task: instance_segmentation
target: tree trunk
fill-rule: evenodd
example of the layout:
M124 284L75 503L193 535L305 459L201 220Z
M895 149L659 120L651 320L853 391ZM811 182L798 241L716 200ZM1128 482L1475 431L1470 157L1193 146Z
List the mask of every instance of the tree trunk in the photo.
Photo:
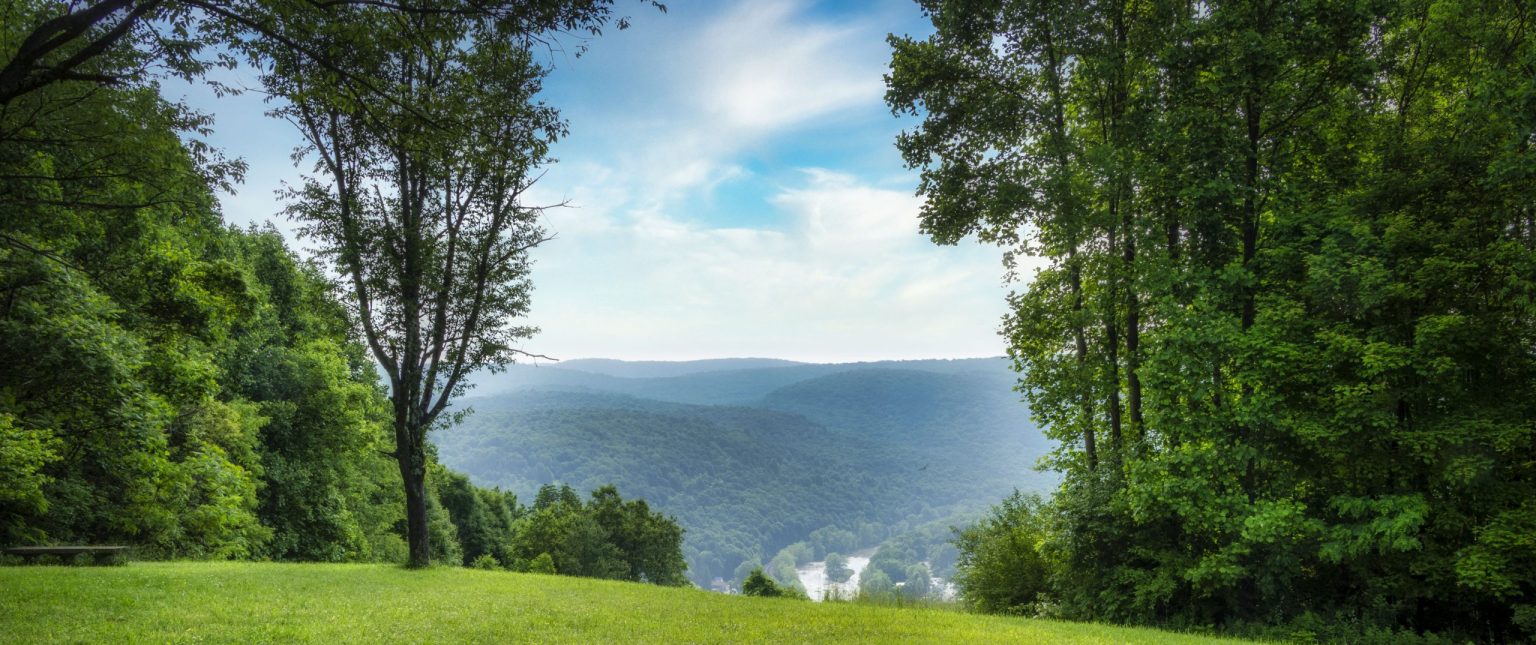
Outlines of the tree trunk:
M409 455L402 447L398 460L406 494L407 533L409 552L407 566L411 568L424 568L431 565L430 538L429 540L427 496L425 488L425 476L426 472L424 455L419 451L411 450Z
M1083 300L1081 292L1081 270L1076 258L1076 246L1069 250L1070 282L1073 304L1073 329L1076 348L1076 360L1079 379L1085 378L1087 373L1088 349L1084 327L1082 320ZM1081 420L1086 457L1089 471L1097 469L1098 458L1094 425L1094 401L1089 387L1089 393L1081 396Z
M428 526L427 494L425 484L427 457L424 445L424 428L411 402L415 400L416 388L408 384L417 383L419 378L409 368L405 370L409 380L397 384L393 393L395 420L395 457L400 470L406 496L406 522L408 549L407 567L424 568L431 565L431 553Z
M1075 202L1068 173L1072 170L1067 154L1064 96L1060 68L1061 62L1056 49L1054 37L1055 31L1047 16L1041 16L1040 30L1043 36L1047 63L1045 70L1050 91L1052 113L1050 146L1055 159L1056 184L1054 188L1057 206L1069 221L1069 226L1076 227L1082 224L1075 219L1081 215L1072 207ZM1077 256L1079 243L1075 232L1069 244L1068 257L1072 303L1072 323L1076 352L1077 374L1080 379L1085 379L1088 372L1088 346L1082 317L1084 306L1082 292L1081 266ZM1097 470L1098 456L1095 429L1094 400L1090 388L1080 398L1082 428L1085 454L1089 471Z
M1121 162L1117 161L1112 170L1109 204L1108 239L1110 253L1120 250L1124 264L1119 275L1110 274L1110 295L1105 324L1111 371L1110 396L1111 443L1118 461L1123 463L1124 438L1119 349L1119 329L1116 324L1119 288L1125 288L1126 326L1126 368L1132 417L1132 430L1136 431L1140 416L1140 385L1136 375L1139 323L1136 317L1137 296L1135 291L1134 268L1135 257L1131 187ZM1109 112L1105 129L1106 138L1112 149L1121 150L1130 148L1124 118L1128 103L1126 2L1120 2L1114 8L1112 29L1115 43L1116 63L1110 82ZM1123 239L1117 241L1116 226L1123 226Z
M1142 389L1139 374L1141 352L1139 344L1140 324L1139 298L1137 293L1136 266L1137 259L1133 215L1130 208L1122 207L1122 214L1125 240L1123 257L1126 285L1126 339L1126 370L1129 402L1130 428L1134 440L1143 439L1145 430L1142 407Z
M1259 233L1259 220L1257 195L1259 188L1259 148L1261 140L1261 100L1258 89L1251 87L1245 99L1244 108L1248 144L1245 157L1246 185L1242 205L1241 250L1243 267L1246 274L1242 289L1240 324L1243 334L1248 334L1256 321L1256 307L1257 275L1256 256ZM1253 457L1245 459L1242 486L1250 503L1256 500L1256 466ZM1254 391L1252 374L1243 374L1241 390L1243 406L1252 406ZM1239 443L1252 444L1252 425L1241 421L1237 426Z
M1120 358L1119 353L1120 346L1119 329L1117 322L1118 287L1120 278L1112 274L1108 278L1109 292L1106 302L1103 322L1106 336L1107 364L1109 369L1108 382L1108 409L1110 424L1110 443L1116 462L1121 461L1123 444ZM1119 244L1115 226L1111 225L1108 230L1108 248L1112 252L1118 249ZM1115 217L1118 204L1113 197L1109 205L1111 217Z
M1110 371L1109 376L1108 409L1110 421L1110 442L1116 461L1120 460L1123 446L1123 427L1120 379L1118 326L1116 326L1112 311L1105 321L1106 335L1106 345L1108 354L1106 362Z

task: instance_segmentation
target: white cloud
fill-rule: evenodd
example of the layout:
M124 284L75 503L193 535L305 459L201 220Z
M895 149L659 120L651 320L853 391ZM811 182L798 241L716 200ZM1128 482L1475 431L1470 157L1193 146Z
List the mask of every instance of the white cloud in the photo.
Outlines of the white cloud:
M645 77L638 89L615 88L615 93L636 92L637 96L602 95L605 109L594 111L588 106L572 117L573 137L562 145L562 157L597 155L607 158L632 187L632 201L658 206L696 191L707 194L722 184L751 175L737 160L743 152L763 147L819 121L882 103L885 57L884 26L874 21L821 22L808 15L809 6L798 0L755 0L728 5L706 3L704 7L725 9L714 15L689 15L685 5L663 19L651 16L646 24L623 34L638 40L599 44L581 65L602 65ZM550 174L550 182L565 185L568 169L557 166ZM689 19L703 19L704 25L692 24Z
M544 190L566 196L580 209L551 213L550 226L561 238L538 250L533 321L544 329L529 347L554 356L672 359L751 355L819 361L1000 354L1003 347L994 332L1005 307L997 250L974 246L936 247L916 232L921 201L905 186L896 191L836 169L804 168L761 200L779 218L757 226L725 225L731 214L712 211L710 195L735 190L734 182L752 177L742 159L852 114L881 113L886 26L867 19L837 21L812 17L803 1L752 0L728 7L701 26L688 24L682 11L673 12L679 22L644 32L649 40L609 61L587 62L640 68L661 64L645 108L605 111L572 123L576 138L562 145L564 163L551 169ZM633 59L636 49L647 52L644 62Z
M687 222L655 210L632 214L627 225L600 235L561 240L541 250L535 320L546 330L533 344L562 357L593 356L677 359L727 355L768 355L809 360L847 360L995 354L1002 350L994 331L1004 306L995 251L979 247L934 247L915 232L919 201L901 192L873 187L849 176L823 171L808 171L805 184L784 188L772 200L788 221L785 229L715 228ZM578 284L605 284L605 294L576 291ZM589 262L600 248L601 262Z
M898 247L909 247L916 238L916 214L921 204L919 199L909 194L862 185L852 176L823 169L806 169L805 173L810 179L809 185L787 190L774 197L773 203L787 210L800 214L807 242L816 250L849 255L879 255Z
M864 26L818 24L803 20L799 15L805 8L800 2L749 2L738 5L710 27L692 50L700 65L699 100L716 119L729 128L760 132L790 126L833 112L879 99L883 90L879 65L872 65L869 57L857 55L856 50L866 45Z

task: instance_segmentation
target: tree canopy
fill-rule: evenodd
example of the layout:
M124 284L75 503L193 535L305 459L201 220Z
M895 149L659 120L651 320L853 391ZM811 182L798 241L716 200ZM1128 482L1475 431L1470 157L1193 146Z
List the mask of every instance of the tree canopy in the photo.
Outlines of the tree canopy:
M61 543L132 545L139 557L401 562L408 558L405 504L396 466L383 456L394 445L389 384L382 381L354 310L319 263L300 259L272 227L239 229L224 225L214 197L241 169L187 139L208 121L160 98L155 88L122 80L137 78L139 54L117 45L93 53L86 63L104 78L59 76L0 105L0 366L0 546ZM477 486L424 455L421 464L435 475L420 491L432 558L452 562L512 562L513 533L526 512L512 493ZM675 584L682 574L681 530L637 501L623 501L610 487L597 505L598 546L630 554L624 573L658 584ZM0 40L11 65L18 47L86 5L13 2L0 5Z
M1536 78L1529 12L1518 5L1468 2L1058 2L935 0L921 3L937 30L929 38L894 38L887 99L894 110L922 119L897 141L910 166L922 169L923 228L942 244L970 235L1049 262L1013 298L1004 331L1033 413L1062 444L1051 463L1067 477L1056 498L1063 565L1056 598L1072 616L1197 624L1287 621L1309 613L1382 628L1458 631L1494 639L1536 634L1536 543L1520 537L1536 521L1529 456L1536 445L1536 298L1536 212L1531 209Z

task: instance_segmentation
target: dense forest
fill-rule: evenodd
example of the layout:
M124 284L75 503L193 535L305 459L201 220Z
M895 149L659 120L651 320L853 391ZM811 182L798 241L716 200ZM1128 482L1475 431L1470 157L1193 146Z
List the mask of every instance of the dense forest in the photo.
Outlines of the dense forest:
M1013 499L965 539L974 581L996 595L971 598L982 607L1091 619L1174 625L1342 625L1366 633L1508 640L1536 638L1536 242L1536 52L1531 7L1519 2L1399 1L1071 2L936 0L922 2L936 31L930 38L893 38L887 102L921 121L897 141L911 167L922 169L923 229L942 244L973 235L1049 263L1013 296L1005 333L1034 416L1061 445L1050 462L1066 479L1047 505ZM1011 576L992 576L991 566L1013 567ZM1032 544L1032 555L997 543Z
M275 230L228 228L219 215L216 192L239 180L245 167L200 144L195 136L211 126L207 117L163 100L153 83L96 82L98 78L134 79L148 52L109 50L90 59L88 68L10 97L0 110L0 368L0 544L128 544L142 557L400 562L407 557L407 505L394 455L390 392L358 331L356 310L320 265L299 259ZM428 458L427 516L434 559L455 563L528 569L543 556L549 572L682 584L681 530L671 519L604 486L585 501L568 488L525 508L513 494L479 487ZM0 41L26 55L38 32L77 14L60 14L54 3L7 3Z
M1016 488L1042 493L1055 483L1053 476L1030 468L1050 448L1010 389L1014 376L1003 359L762 366L755 363L679 363L646 371L644 364L616 364L610 371L632 374L625 377L589 372L590 360L552 366L515 366L490 378L481 388L516 387L514 391L465 399L475 411L458 426L432 435L442 461L484 485L494 485L527 499L543 482L564 481L584 490L610 482L676 516L686 530L684 545L691 579L706 587L717 577L739 586L752 567L760 564L783 585L796 585L794 566L821 559L828 551L847 554L929 526L911 557L948 544L949 526L973 521L992 500ZM826 536L848 534L848 545Z

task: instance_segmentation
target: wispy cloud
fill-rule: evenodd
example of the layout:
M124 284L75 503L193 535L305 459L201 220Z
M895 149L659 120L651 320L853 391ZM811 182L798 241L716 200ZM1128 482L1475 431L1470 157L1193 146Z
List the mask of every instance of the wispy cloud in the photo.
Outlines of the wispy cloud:
M915 232L919 201L904 192L875 187L848 175L822 170L806 171L802 183L784 188L770 200L783 216L783 229L718 227L683 221L660 211L633 212L621 227L570 237L540 250L538 310L535 319L546 329L535 345L566 349L566 357L596 355L635 358L692 358L727 355L769 355L806 360L846 360L999 354L994 330L1003 305L995 253L980 247L935 248ZM582 285L602 285L597 293L579 290Z
M804 17L804 3L786 2L747 2L738 5L709 26L698 41L690 45L691 55L700 62L696 97L706 113L726 129L749 136L770 133L845 109L878 101L884 88L881 79L882 61L869 59L867 36L879 32L866 23L831 24L815 22Z
M559 357L682 358L763 354L811 361L1000 354L995 328L1004 308L997 252L977 246L937 248L916 232L920 205L889 144L895 125L881 104L889 14L818 17L804 1L742 1L704 17L677 12L652 32L642 25L614 50L595 49L589 65L633 68L650 76L626 86L629 109L594 111L588 104L572 119L576 137L560 151L565 162L551 171L541 192L567 197L577 208L551 213L549 224L561 237L537 252L535 322L545 330L531 345ZM811 144L824 152L818 167L774 168L772 178L753 175L754 159L781 161L780 150ZM841 160L880 154L882 177L864 176L837 166ZM745 203L769 212L767 220L745 227L725 204ZM895 187L881 179L893 173L906 178Z
M890 143L899 126L881 103L887 34L922 22L910 2L856 3L835 9L801 0L743 0L727 3L678 0L667 15L637 14L633 29L596 38L585 57L558 60L546 93L571 121L572 135L555 146L559 159L533 193L532 202L572 204L549 212L547 226L559 237L536 251L533 322L544 330L527 348L552 356L675 359L752 355L816 361L990 355L1002 352L994 330L1004 309L998 251L978 246L935 247L917 232L918 198ZM261 221L279 212L271 190L300 176L286 158L297 136L284 136L288 124L262 119L259 99L211 101L205 107L219 114L222 144L260 169L238 196L224 200L234 220Z

